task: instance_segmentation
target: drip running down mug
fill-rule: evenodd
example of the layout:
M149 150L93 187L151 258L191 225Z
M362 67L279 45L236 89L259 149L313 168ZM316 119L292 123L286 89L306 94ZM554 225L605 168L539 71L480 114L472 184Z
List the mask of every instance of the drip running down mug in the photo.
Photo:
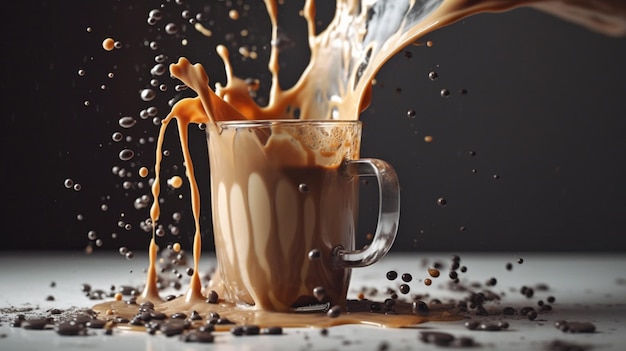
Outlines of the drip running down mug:
M367 266L377 261L389 251L395 239L399 216L399 186L395 170L385 162L375 159L359 159L361 132L361 121L297 120L273 120L269 121L232 121L209 124L207 131L211 179L212 207L216 253L224 298L241 306L252 306L255 310L278 311L300 311L323 310L333 305L345 305L351 268ZM359 176L376 176L379 189L379 217L376 231L370 246L355 251L355 232L357 223Z

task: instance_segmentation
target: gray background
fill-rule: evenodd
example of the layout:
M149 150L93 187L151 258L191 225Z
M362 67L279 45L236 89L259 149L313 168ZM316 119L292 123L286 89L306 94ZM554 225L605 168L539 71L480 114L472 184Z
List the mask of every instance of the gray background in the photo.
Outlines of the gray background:
M402 211L399 235L394 250L439 251L625 251L626 206L626 106L624 100L626 76L626 39L607 37L532 10L522 9L507 13L477 15L426 36L435 46L412 46L389 62L378 75L372 106L363 114L364 130L362 156L383 158L396 166L402 185ZM119 178L110 174L120 148L109 139L120 115L135 114L144 107L136 92L147 84L145 73L155 53L143 47L143 40L155 35L146 31L146 13L160 2L130 4L107 1L87 4L39 2L9 2L3 22L2 77L1 182L3 238L0 249L81 249L88 245L87 232L94 229L104 241L103 249L115 249L122 244L136 250L146 248L148 237L136 224L148 214L134 209L131 202L145 190L121 190ZM171 55L185 55L208 66L213 81L223 81L223 70L211 43L171 51ZM287 85L303 65L306 43L294 35L294 45L283 57L289 60L283 80ZM359 244L375 222L373 194L369 186L364 189ZM164 239L188 245L191 239L191 217L185 201L167 201L184 214L181 237ZM153 145L136 146L135 168L153 165ZM206 248L212 247L208 197L205 188L202 225ZM99 45L109 34L129 45L123 50L105 53ZM269 34L264 15L247 18L241 25L260 23L259 41ZM196 157L207 157L201 133L192 133ZM63 188L63 180L70 177L84 186L80 193ZM260 70L238 63L234 71L244 77ZM156 126L146 126L133 137L156 135ZM229 30L226 22L215 31L217 44ZM208 177L207 167L196 161L199 177ZM135 227L128 231L116 227L120 219ZM117 79L107 81L103 76L114 69ZM438 96L442 88L451 90L449 99ZM89 69L86 78L75 74L80 67ZM110 86L105 93L97 91L102 81ZM439 73L436 82L427 79L430 71ZM448 200L445 208L436 204L440 196ZM409 108L417 111L416 118L407 118ZM108 203L109 211L100 211L100 204ZM320 15L327 19L332 13L321 10ZM426 135L434 136L431 143L423 142ZM86 217L81 222L76 219L78 212ZM111 232L119 233L117 239L110 239ZM93 101L87 109L83 104L85 100ZM87 34L87 25L95 30ZM268 78L266 73L254 77Z

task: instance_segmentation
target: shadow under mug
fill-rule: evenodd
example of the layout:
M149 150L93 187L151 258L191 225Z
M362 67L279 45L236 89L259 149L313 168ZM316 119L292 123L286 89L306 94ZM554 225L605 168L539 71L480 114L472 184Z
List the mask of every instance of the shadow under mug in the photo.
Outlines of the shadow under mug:
M324 310L334 305L344 306L350 280L351 268L367 266L377 261L389 251L395 239L399 217L399 186L395 170L385 162L377 159L360 159L361 122L356 121L300 120L269 120L265 121L232 121L210 124L207 129L211 180L212 208L216 254L225 299L240 306L251 306L256 310L277 311L301 311ZM363 249L355 250L355 233L357 224L359 176L375 176L378 182L379 196L379 216L375 234L370 244Z

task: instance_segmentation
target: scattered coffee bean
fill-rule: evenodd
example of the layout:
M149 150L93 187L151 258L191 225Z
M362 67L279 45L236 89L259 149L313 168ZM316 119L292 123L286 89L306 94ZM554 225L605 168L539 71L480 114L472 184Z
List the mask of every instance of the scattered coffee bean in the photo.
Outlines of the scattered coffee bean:
M50 319L46 318L40 318L42 319L37 318L39 319L30 319L22 321L21 326L23 329L36 330L41 330L45 329L49 326L50 326L52 321Z
M55 331L60 335L67 336L86 335L86 331L84 325L70 322L64 322L55 326Z
M498 326L502 329L508 329L509 327L509 323L505 321L500 321L499 323L498 321Z
M466 266L462 266L461 265L460 270L462 273L466 273L467 272L467 268Z
M93 319L85 323L85 326L89 328L95 329L99 329L104 328L105 324L106 326L107 321L99 319Z
M388 271L386 274L386 278L389 280L395 280L397 278L398 274L396 271Z
M505 267L507 269L505 270L511 271L513 268L513 264L509 262L510 263L507 263Z
M489 279L486 283L487 286L494 286L498 283L497 282L496 278L493 278L493 277Z
M520 315L525 316L526 316L532 311L534 311L534 308L532 307L528 307L529 306L525 307L524 306L521 310L520 308Z
M402 294L406 294L409 293L410 289L409 285L405 284L401 284L399 288L399 289Z
M564 332L575 333L595 333L596 329L595 325L589 322L582 322L556 321L555 326L559 329Z
M190 315L189 318L189 319L194 321L197 320L201 320L202 318L200 314L195 310L193 310Z
M449 274L449 278L453 280L457 279L458 277L458 273L455 271L450 271Z
M327 328L322 328L320 331L320 335L325 336L327 336L329 332Z
M505 315L514 315L515 313L515 309L512 307L508 306L503 308L502 313Z
M424 283L426 286L430 286L432 283L431 279L427 278L425 280L424 278Z
M448 346L452 343L455 338L452 334L440 332L420 332L420 340L426 343L430 343L434 344L438 346Z
M499 331L502 329L499 324L491 323L481 323L478 328L479 330L486 331Z
M208 323L203 325L199 327L198 326L198 330L202 332L211 332L215 331L215 326L212 324Z
M218 303L219 297L218 293L214 290L210 290L210 291L206 300L207 303L214 304Z
M531 321L536 319L538 315L536 311L532 310L534 311L530 311L527 316L530 321L531 319Z
M412 304L412 310L414 314L416 314L420 316L427 316L429 313L429 308L428 306L425 302L421 301L414 301Z
M555 298L554 296L551 296L547 297L547 302L550 303L554 303L556 299Z
M91 286L88 284L84 284L86 283L82 284L81 285L81 291L85 293L89 293L91 290Z
M226 318L218 318L216 322L216 324L221 325L226 325L235 324L234 322Z
M53 295L49 295L46 297L46 301L54 301L55 299Z
M169 317L172 319L186 319L188 315L182 312L176 312L178 313L174 313Z
M523 264L524 260L523 258L519 258L517 261L518 264Z
M243 326L236 326L232 328L231 329L230 331L232 335L236 336L240 336L244 335L244 331Z
M327 313L327 316L331 318L335 318L339 316L341 314L341 310L340 306L336 305L330 308Z
M549 351L586 351L590 349L590 347L569 342L559 340L555 340L546 345L546 350Z
M160 327L160 332L169 337L182 334L185 329L185 324L183 320L177 319L173 319L163 323Z
M260 327L256 325L244 325L243 328L244 335L259 335L260 333Z
M186 342L210 343L214 343L214 335L210 332L206 331L194 330L189 332L182 335L181 334L180 340Z
M479 322L475 320L470 320L472 321L466 321L464 324L465 327L470 330L477 330L480 325L480 323Z

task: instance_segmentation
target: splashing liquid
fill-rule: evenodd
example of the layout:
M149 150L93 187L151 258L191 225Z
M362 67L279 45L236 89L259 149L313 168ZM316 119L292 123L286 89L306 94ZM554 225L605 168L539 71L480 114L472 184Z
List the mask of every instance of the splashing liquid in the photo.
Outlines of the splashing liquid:
M196 310L201 313L215 312L238 323L252 323L264 326L324 326L353 323L398 327L424 322L426 318L415 314L408 303L397 303L395 316L355 309L334 319L321 314L275 313L235 307L232 303L222 300L217 304L208 304L201 284L199 263L202 246L199 221L200 197L188 144L188 128L190 124L208 124L226 120L327 119L357 120L360 113L370 104L372 80L377 72L388 59L423 35L475 13L504 11L518 6L531 4L536 1L411 0L337 0L334 19L322 33L315 33L315 5L313 0L306 0L302 14L307 23L309 48L311 53L310 62L295 85L285 90L281 88L278 78L279 70L280 41L277 22L279 6L276 0L264 0L272 26L272 46L269 64L272 80L268 105L260 106L252 99L250 83L234 75L227 48L220 45L217 50L224 63L227 77L226 85L216 85L215 92L209 88L209 79L203 67L182 58L170 66L170 73L196 92L198 97L183 99L177 102L162 122L157 143L155 172L156 176L152 188L154 199L150 213L154 229L160 217L159 199L161 180L159 175L165 132L170 122L176 119L191 193L191 202L195 228L193 248L193 273L187 292L179 298L165 302L158 294L156 263L158 249L154 233L149 246L149 265L145 288L138 301L151 301L157 310L167 313ZM93 307L100 312L113 310L115 314L133 316L137 308L118 301L104 303ZM447 311L432 312L427 318L432 320L457 319ZM219 291L219 277L214 277L213 286Z

